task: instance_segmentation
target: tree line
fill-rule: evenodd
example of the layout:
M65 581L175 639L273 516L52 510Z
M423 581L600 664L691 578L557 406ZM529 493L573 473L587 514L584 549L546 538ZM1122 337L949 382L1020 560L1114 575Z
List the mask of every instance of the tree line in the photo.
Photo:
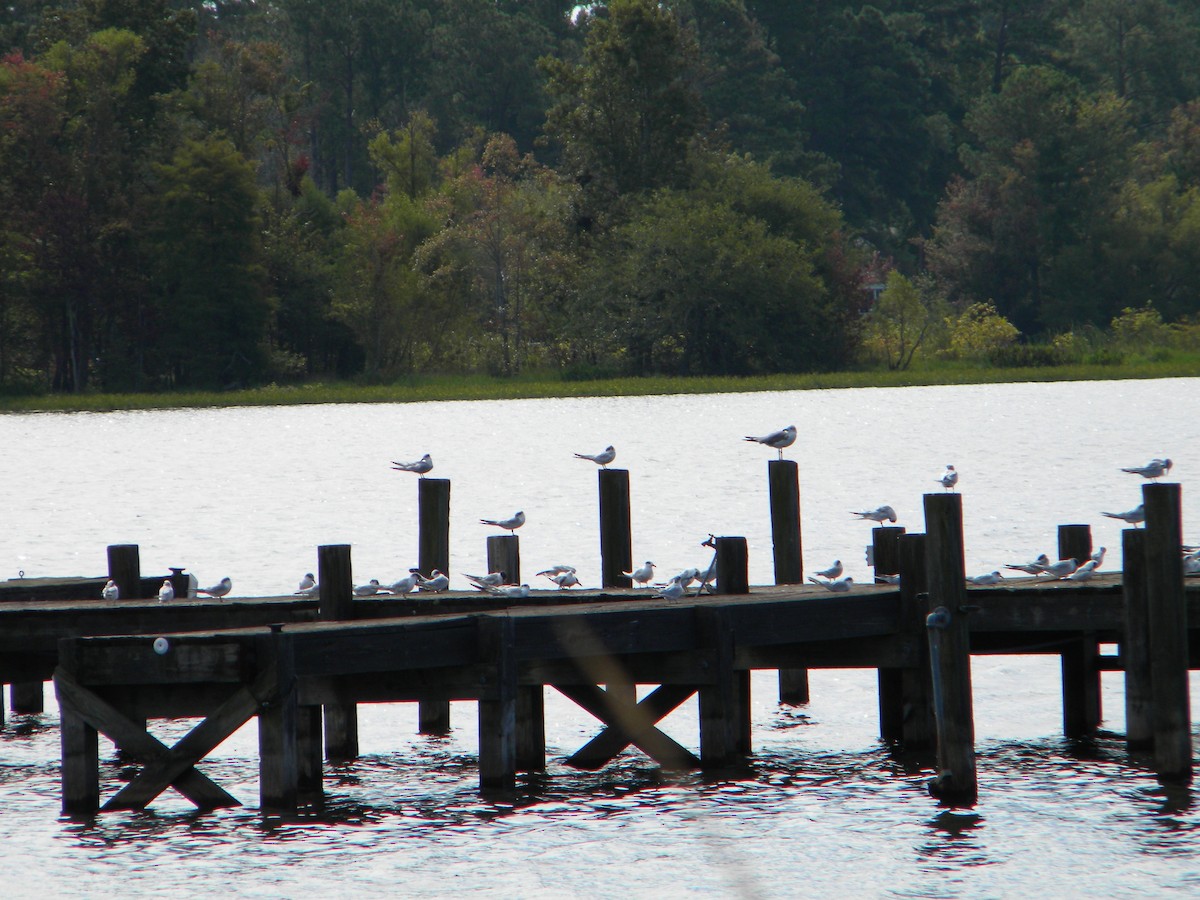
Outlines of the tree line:
M555 0L12 0L0 19L0 390L137 391L244 386L313 378L394 379L411 373L557 371L568 377L655 373L736 374L835 369L872 360L907 366L926 331L996 336L1063 347L1140 309L1159 326L1189 329L1200 308L1200 4L1161 0L819 0L798 4L745 0L621 0L585 5Z

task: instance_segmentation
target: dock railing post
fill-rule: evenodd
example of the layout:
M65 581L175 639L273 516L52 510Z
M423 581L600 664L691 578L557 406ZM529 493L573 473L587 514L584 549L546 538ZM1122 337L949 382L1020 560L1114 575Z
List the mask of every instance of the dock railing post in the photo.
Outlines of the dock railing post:
M1181 491L1179 483L1144 484L1146 589L1148 599L1153 695L1154 751L1156 773L1164 780L1190 783L1193 775L1189 681L1189 656L1185 591L1182 554Z
M881 740L896 741L901 738L904 715L904 702L902 686L902 670L897 668L879 668L877 672L878 696ZM882 583L881 575L896 575L900 573L899 544L900 537L905 533L905 528L900 526L880 526L872 529L872 556L876 583Z
M623 573L633 570L630 501L630 482L628 470L603 468L598 471L600 541L602 576L602 587L631 588L632 580Z
M451 483L448 479L423 478L418 478L418 532L419 556L418 565L421 573L427 577L436 569L449 575L449 526ZM445 699L425 699L418 702L418 730L420 734L443 735L450 733L450 701Z
M1085 633L1065 647L1061 656L1061 668L1063 711L1063 727L1065 736L1072 739L1087 738L1095 735L1102 720L1101 697L1101 673L1099 667L1100 647L1094 633ZM1085 524L1067 524L1058 526L1058 559L1074 559L1081 564L1089 559L1093 549L1091 527Z
M926 526L926 564L931 612L927 619L937 730L937 775L930 785L931 793L948 802L974 804L978 791L975 753L969 634L967 619L961 495L952 493L924 495Z
M901 670L901 687L903 710L901 740L905 750L915 752L928 752L936 747L936 726L933 707L929 647L926 631L926 619L929 609L927 589L925 534L903 534L898 540L900 555L900 586L901 630L917 646L918 666Z
M117 584L119 600L138 599L142 597L139 546L135 544L108 545L107 551L108 577Z
M802 549L801 513L798 465L794 460L768 460L768 473L775 584L802 584L804 580ZM809 699L808 669L803 668L779 669L779 702L793 705L807 703Z
M1149 614L1146 584L1145 543L1146 532L1139 528L1127 528L1122 531L1122 574L1124 609L1124 630L1120 647L1120 655L1123 663L1125 682L1126 747L1129 751L1150 750L1154 744L1153 697L1149 633Z
M749 594L748 575L748 545L745 537L729 536L716 538L716 575L715 594Z
M507 535L493 535L486 538L487 560L487 573L502 572L505 576L507 584L521 584L519 538L514 534Z
M318 548L320 618L325 621L340 621L349 619L353 595L353 585L350 545L326 545ZM333 762L356 759L359 753L356 704L349 701L324 705L324 729L326 758Z

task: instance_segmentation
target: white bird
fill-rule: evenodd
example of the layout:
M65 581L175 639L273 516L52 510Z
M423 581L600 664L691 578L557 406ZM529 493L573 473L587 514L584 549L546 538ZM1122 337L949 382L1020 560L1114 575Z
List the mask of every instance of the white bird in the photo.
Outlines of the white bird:
M893 508L889 505L884 505L870 511L856 512L852 511L852 514L858 516L862 519L869 520L881 523L886 520L893 522L897 522L897 517Z
M577 568L567 565L558 564L552 566L547 569L538 572L537 575L544 576L553 576L562 574L568 572L575 573Z
M1140 475L1147 479L1152 479L1156 480L1171 470L1173 464L1171 459L1167 458L1163 459L1156 458L1151 460L1145 466L1126 467L1121 469L1122 472Z
M792 425L780 430L761 436L745 436L745 440L762 444L778 450L779 458L783 459L783 449L790 446L795 442L797 434L796 426Z
M882 574L876 573L875 577L877 581L889 584L899 584L900 580L900 574Z
M309 597L314 597L319 596L319 586L315 581L311 586L297 590L294 594L298 596Z
M172 601L176 595L174 589L169 579L163 581L158 593L158 599L160 603L164 603Z
M420 581L420 574L418 569L410 567L408 575L391 584L387 588L390 592L396 595L404 595L410 593L416 588Z
M526 518L523 511L518 511L510 518L499 520L494 520L480 519L481 524L496 526L511 532L525 524Z
M464 577L468 579L472 584L481 590L485 590L505 584L507 577L505 572L493 572L483 576L472 575L464 573Z
M575 572L565 572L550 577L550 580L557 584L560 590L568 588L572 586L581 584Z
M119 599L119 589L115 581L110 579L107 582L102 591L102 599L109 601L114 601Z
M835 560L834 564L823 570L815 572L815 574L827 579L837 579L844 571L843 566L840 560Z
M1104 516L1122 520L1135 526L1145 521L1145 517L1144 504L1140 504L1136 507L1127 511L1118 513L1102 512Z
M1063 580L1081 581L1085 581L1091 578L1097 567L1095 560L1090 559L1080 566L1073 572L1063 577Z
M1104 560L1106 552L1106 547L1102 546L1091 555L1090 559L1096 563L1094 568L1098 569L1102 564Z
M392 461L392 466L394 470L412 472L417 474L422 477L433 469L433 465L430 454L427 453L418 460L414 462L404 462Z
M848 592L853 584L853 578L849 576L840 579L830 580L821 580L810 575L808 580L832 592Z
M353 593L357 596L372 596L380 592L383 588L377 579L372 579L367 583L362 585L358 585L353 588Z
M205 588L198 588L196 593L203 593L218 598L225 596L230 593L232 586L232 580L228 577L224 577L215 585Z
M298 586L297 593L302 592L314 587L316 583L313 573L306 573L300 581Z
M574 453L574 457L591 461L603 467L615 460L615 448L610 444L606 449L594 455Z
M1044 571L1046 566L1050 565L1050 560L1046 554L1042 553L1033 561L1023 564L1008 564L1005 568L1021 571L1027 574L1036 575Z
M956 486L959 476L953 465L946 465L946 471L936 480L947 490L951 490Z
M447 590L449 583L448 577L438 569L433 569L430 579L422 579L418 586L420 591L425 592L439 593Z
M695 582L701 579L702 575L701 571L697 568L693 567L684 570L675 576L673 580L678 580L683 587L686 588Z
M998 571L992 571L994 572L973 576L967 576L966 580L970 583L978 585L991 585L998 584L1003 578L1002 574Z
M520 585L502 585L490 588L488 592L494 594L515 599L527 598L530 594L530 587L527 583Z
M1063 559L1043 567L1041 574L1047 575L1054 579L1061 579L1079 569L1079 561L1073 559Z
M667 584L657 589L653 596L656 598L670 600L677 600L681 598L685 595L686 591L685 587L676 575Z
M652 561L646 561L642 566L630 572L623 572L622 574L639 584L644 585L652 579L655 565Z
M1183 559L1185 576L1200 575L1200 558L1190 557L1190 556Z

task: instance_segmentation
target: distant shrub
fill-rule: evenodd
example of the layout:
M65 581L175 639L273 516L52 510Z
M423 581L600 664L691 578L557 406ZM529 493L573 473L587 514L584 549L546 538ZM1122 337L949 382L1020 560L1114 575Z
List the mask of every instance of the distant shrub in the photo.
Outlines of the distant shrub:
M1054 346L1022 344L1012 344L997 348L988 354L987 359L990 364L1000 368L1051 367L1069 364L1074 361L1074 355L1064 348Z
M958 358L975 357L987 358L1004 347L1013 344L1019 335L1018 329L998 313L993 303L974 303L966 308L956 319L951 329L950 354Z
M1159 312L1148 303L1143 308L1124 308L1121 314L1113 319L1110 326L1113 339L1119 346L1128 349L1145 349L1164 346L1171 338L1171 327L1165 324Z

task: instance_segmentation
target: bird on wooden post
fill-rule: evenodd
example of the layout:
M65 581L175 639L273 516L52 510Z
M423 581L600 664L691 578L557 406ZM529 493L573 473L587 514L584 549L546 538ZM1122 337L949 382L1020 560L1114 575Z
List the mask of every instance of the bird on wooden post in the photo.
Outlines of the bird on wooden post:
M652 579L655 566L653 562L647 560L642 566L630 572L622 572L622 574L638 584L645 585Z
M422 477L433 469L433 465L430 454L426 453L418 460L414 462L404 462L392 461L392 466L394 470L412 472L417 474Z
M1106 512L1101 512L1104 516L1122 520L1135 526L1145 521L1145 515L1144 504L1140 504L1136 507L1127 511L1118 513Z
M830 580L822 580L810 575L808 580L832 592L848 592L853 584L853 580L851 576Z
M114 601L119 599L119 589L115 581L109 579L102 591L102 598L107 601Z
M759 443L777 449L779 455L779 459L783 459L783 449L793 444L796 440L797 430L794 424L783 429L761 436L745 436L744 440Z
M615 448L610 444L606 449L596 454L587 454L575 453L574 457L591 461L604 468L615 459Z
M827 579L835 579L842 575L844 570L840 559L834 562L831 566L823 570L813 573Z
M164 603L172 601L176 595L172 584L169 579L165 579L158 592L158 599L160 603Z
M1156 480L1171 470L1173 464L1171 458L1156 458L1151 460L1145 466L1125 467L1120 470L1126 473L1137 474L1147 479Z
M516 529L522 526L526 521L526 517L523 511L518 511L511 517L506 519L496 520L480 519L481 524L496 526L514 533Z
M230 577L224 577L217 584L207 588L198 588L196 593L203 593L213 597L220 598L229 594L232 588L232 582Z
M886 520L894 523L898 520L895 510L889 505L883 505L873 510L860 512L852 511L852 514L861 518L859 519L874 521L880 523Z
M958 481L959 476L953 465L946 465L946 471L936 480L943 485L944 490L950 490L954 489Z

